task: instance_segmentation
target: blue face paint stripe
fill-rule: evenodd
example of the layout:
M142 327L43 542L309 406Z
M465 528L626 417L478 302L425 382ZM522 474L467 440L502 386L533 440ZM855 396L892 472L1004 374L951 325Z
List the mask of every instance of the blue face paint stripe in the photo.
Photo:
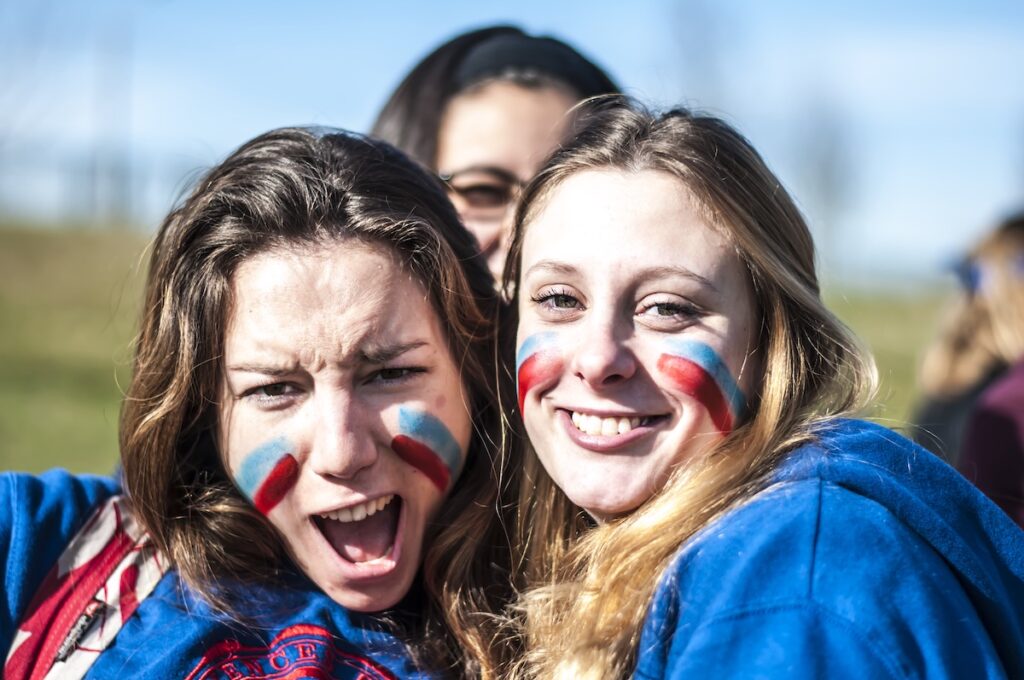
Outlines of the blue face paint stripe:
M731 372L713 349L705 343L691 340L668 340L666 344L666 353L685 358L690 360L697 364L714 379L730 404L734 417L740 417L745 409L745 398L742 391Z
M463 456L462 449L451 433L441 420L424 411L402 406L399 410L399 419L398 426L401 433L425 444L439 456L451 472L453 479L457 474L461 467Z
M290 453L291 448L288 442L283 438L276 438L261 445L247 455L241 465L235 478L237 484L247 496L251 499L283 455Z
M516 361L517 372L522 364L532 355L541 349L552 347L555 343L556 333L552 332L541 332L529 336L517 350Z

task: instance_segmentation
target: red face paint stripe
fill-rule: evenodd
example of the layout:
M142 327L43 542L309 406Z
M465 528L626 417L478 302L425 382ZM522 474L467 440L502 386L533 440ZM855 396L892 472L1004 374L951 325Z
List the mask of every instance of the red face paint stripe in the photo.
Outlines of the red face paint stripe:
M431 448L420 442L405 435L395 435L391 443L392 448L401 459L419 470L443 493L447 490L450 477L450 473L444 462Z
M520 364L517 376L519 409L522 414L526 396L536 384L548 381L563 370L561 358L557 353L540 351L528 357Z
M257 490L253 497L253 503L257 510L266 515L277 505L294 485L297 480L299 469L296 459L289 453L280 458L264 481Z
M732 417L728 402L715 381L701 366L685 358L667 354L663 354L658 361L658 369L670 379L682 391L692 396L706 408L715 426L721 433L726 434L732 430Z

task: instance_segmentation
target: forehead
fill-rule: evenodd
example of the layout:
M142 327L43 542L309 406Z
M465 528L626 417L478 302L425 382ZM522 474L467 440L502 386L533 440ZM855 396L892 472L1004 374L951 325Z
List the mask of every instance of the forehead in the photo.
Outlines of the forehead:
M527 225L523 243L523 271L542 259L569 260L576 264L601 268L683 266L708 278L719 274L743 278L744 269L725 231L710 220L708 213L692 193L680 180L665 172L653 170L629 171L602 169L575 173L553 188Z
M416 334L439 338L439 324L428 294L418 280L404 268L398 257L386 246L349 239L312 245L278 247L252 256L240 264L232 278L232 298L226 326L226 351L252 344L285 350L291 347L331 346L346 351L375 337L392 341Z
M508 170L527 181L535 172L539 164L554 148L561 136L566 111L576 102L568 93L554 86L528 87L509 82L496 81L457 95L447 104L438 133L438 171L453 172L476 165L494 165Z

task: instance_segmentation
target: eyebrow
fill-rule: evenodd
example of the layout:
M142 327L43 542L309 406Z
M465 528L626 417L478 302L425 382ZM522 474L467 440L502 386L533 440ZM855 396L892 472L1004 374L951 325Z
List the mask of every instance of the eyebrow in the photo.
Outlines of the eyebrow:
M371 344L367 347L360 349L356 356L358 362L373 364L384 364L410 351L430 344L425 340L418 340L406 343L384 344ZM249 363L240 363L226 366L226 371L257 373L269 376L276 377L291 375L298 369L294 366L276 366L267 364Z
M719 293L718 289L708 278L682 266L668 265L662 266L648 267L640 270L637 274L637 278L663 278L675 276L690 279L708 288L715 293ZM549 259L539 261L533 265L523 274L523 279L537 271L549 272L555 274L571 275L578 273L578 268L568 263Z
M644 269L641 273L644 277L659 278L678 276L693 280L717 293L719 292L718 288L708 278L682 266L658 266Z
M545 259L537 262L522 274L524 278L537 271L543 271L558 274L563 274L568 275L577 273L578 269L573 265L555 260Z
M410 351L429 345L426 340L417 340L407 343L370 345L360 350L359 355L360 359L365 363L378 364L384 364Z
M225 370L229 372L236 372L257 373L275 377L285 376L294 373L295 368L290 366L288 367L274 366L259 364L233 364L225 366Z

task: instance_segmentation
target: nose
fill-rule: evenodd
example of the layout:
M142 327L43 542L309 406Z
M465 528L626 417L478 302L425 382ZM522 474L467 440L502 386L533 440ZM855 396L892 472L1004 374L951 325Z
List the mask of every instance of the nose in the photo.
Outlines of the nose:
M572 367L574 374L594 390L602 390L628 380L636 373L637 360L631 349L625 343L627 331L612 320L597 320L582 329L582 337L573 356Z
M375 428L373 418L346 393L338 390L317 395L319 403L315 413L316 419L314 440L310 458L310 465L313 471L321 476L342 479L352 479L365 469L375 464L379 456L374 435Z

